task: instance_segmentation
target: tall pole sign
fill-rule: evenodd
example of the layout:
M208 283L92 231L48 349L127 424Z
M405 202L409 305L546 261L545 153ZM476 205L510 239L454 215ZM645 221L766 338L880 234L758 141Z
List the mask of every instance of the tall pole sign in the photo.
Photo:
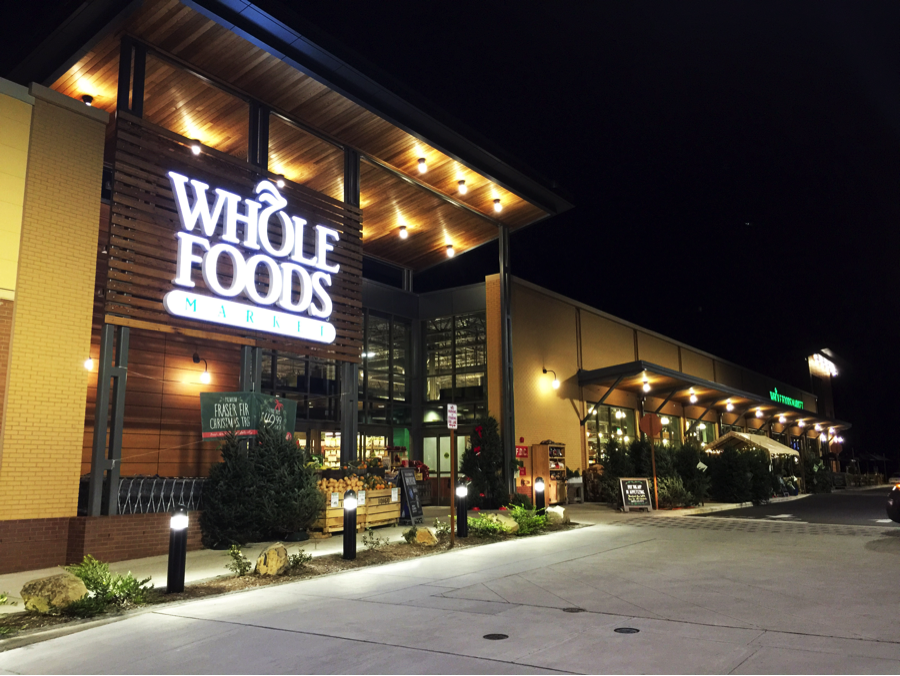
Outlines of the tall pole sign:
M447 425L450 430L450 442L451 448L450 452L451 472L450 499L451 503L450 528L450 543L451 549L455 544L456 523L455 525L456 511L455 498L456 494L457 476L456 444L455 433L458 427L457 408L457 404L447 404Z

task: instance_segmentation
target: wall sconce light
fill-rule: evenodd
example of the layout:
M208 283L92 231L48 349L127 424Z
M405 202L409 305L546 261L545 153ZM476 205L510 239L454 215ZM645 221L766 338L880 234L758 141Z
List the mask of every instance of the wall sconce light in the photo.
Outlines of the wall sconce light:
M402 239L407 239L408 237L408 233L407 226L402 224L399 228L399 237Z
M499 213L502 211L503 207L499 198L493 200L494 208L494 212Z
M763 413L761 409L761 408L758 407L756 410L756 417L759 418L763 417Z
M821 430L821 426L818 424L817 423L814 427L814 429L816 432L820 432Z
M423 174L427 172L427 163L425 158L418 158L418 169L419 173Z
M84 368L89 371L92 371L94 366L94 362L92 358L90 357L84 361Z
M458 190L459 194L463 195L466 194L468 189L466 185L466 181L463 179L458 181Z
M201 151L202 145L199 140L193 139L190 143L190 149L194 155L199 155Z
M85 94L81 98L84 104L88 106L92 106L93 100L93 96Z
M786 417L783 415L779 415L778 422L783 425L786 423Z
M197 352L195 352L192 357L193 363L198 364L202 360L204 363L204 372L200 376L200 382L203 384L208 384L212 381L208 370L208 364L207 360L201 358Z
M651 388L650 384L646 376L643 380L642 390L646 393L650 392Z
M690 398L689 396L690 403L694 404L696 403L698 399L693 388L690 388L689 393L690 391Z
M799 420L798 422L798 426L801 428L805 427L806 425L805 421L803 420Z
M454 248L452 244L448 244L446 247L446 254L448 258L450 258L454 257L455 253L455 252Z
M553 377L552 385L553 389L558 389L560 386L560 382L555 371L544 368L543 370L543 374L547 374L548 372L553 373L554 379Z
M730 412L734 410L734 406L730 399L728 399L726 403L726 410Z

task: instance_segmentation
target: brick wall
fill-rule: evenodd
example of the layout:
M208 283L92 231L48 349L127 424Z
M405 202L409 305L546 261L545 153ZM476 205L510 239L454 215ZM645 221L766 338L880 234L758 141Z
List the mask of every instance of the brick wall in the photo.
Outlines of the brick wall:
M66 563L70 518L53 518L49 519L29 519L0 521L0 573L9 573L50 567Z
M152 514L123 515L112 517L67 517L44 519L29 519L0 521L0 574L39 569L79 562L87 553L106 563L168 554L170 514ZM191 514L188 536L188 551L202 550L199 522L199 511Z
M106 113L92 109L36 84L30 92L35 97L31 125L7 388L2 427L0 467L0 519L70 517L76 512L88 371L83 366L90 349L93 298Z
M14 305L14 301L10 300L0 300L0 413L3 409L3 403L5 398L9 356L9 349L11 336ZM2 424L2 414L0 414L0 424Z

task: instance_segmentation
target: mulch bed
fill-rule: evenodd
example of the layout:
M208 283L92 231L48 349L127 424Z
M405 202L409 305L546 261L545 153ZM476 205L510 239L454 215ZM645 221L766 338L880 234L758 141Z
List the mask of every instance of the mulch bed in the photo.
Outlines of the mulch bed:
M188 584L182 593L166 594L158 590L151 593L148 605L164 604L225 594L254 588L287 583L340 572L449 552L449 537L445 536L437 546L429 547L399 543L392 543L375 550L358 549L357 558L350 561L344 560L339 553L316 557L296 572L274 577L260 577L252 574L241 577L218 577L210 580ZM3 639L31 630L44 629L75 622L86 622L81 618L56 614L43 614L31 611L0 615L0 650ZM490 537L471 537L456 540L454 550L466 549L504 541L515 540L516 536ZM124 614L138 606L116 609L90 619L102 619ZM543 534L578 528L579 524L572 523L564 526L552 526L536 537Z

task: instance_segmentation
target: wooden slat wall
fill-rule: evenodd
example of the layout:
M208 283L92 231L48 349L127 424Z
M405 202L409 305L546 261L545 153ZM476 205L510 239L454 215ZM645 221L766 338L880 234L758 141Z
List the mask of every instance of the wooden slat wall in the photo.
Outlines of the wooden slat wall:
M261 177L255 167L208 148L199 156L194 156L178 135L121 112L116 120L114 174L106 284L106 315L146 321L167 326L203 330L213 341L218 336L241 336L251 339L258 346L358 363L362 342L361 291L361 211L324 195L293 184L287 184L281 191L289 203L289 213L307 218L310 223L329 225L342 233L331 258L341 265L341 271L333 276L330 289L334 310L329 320L336 327L337 337L333 344L326 345L176 318L165 312L161 301L175 275L177 241L175 235L181 229L167 172L175 170L209 184L212 189L219 187L248 197ZM200 293L206 288L201 275L195 270L194 280ZM272 243L280 243L276 223L270 222Z
M95 95L95 106L114 112L119 41L124 33L130 34L196 69L200 73L266 103L276 111L301 121L463 203L516 229L547 216L544 211L343 96L176 0L146 0L118 32L105 37L53 84L54 89L77 99L84 93ZM214 97L210 85L196 86L198 79L149 58L146 115L191 138L198 138L221 150L243 156L245 146L238 141L247 128L235 111L243 103L224 93ZM418 208L430 201L417 195L407 203L396 204L390 198L362 183L364 198L384 216L366 222L366 252L385 258L380 246L369 252L368 244L397 231L396 206L403 210L406 217L434 230L432 237L441 237L445 219L433 218L428 208ZM274 171L339 199L341 193L333 167L317 163L310 155L285 153L273 144L273 161L284 165ZM394 251L390 261L418 270L443 261L441 249L425 250L409 241L405 246ZM467 229L450 236L465 244L457 248L461 252L495 238L498 232L471 218L457 221ZM426 157L429 169L425 174L418 173L418 157ZM465 195L458 195L457 181L464 178L470 191ZM493 199L500 198L504 208L498 215L493 210Z

